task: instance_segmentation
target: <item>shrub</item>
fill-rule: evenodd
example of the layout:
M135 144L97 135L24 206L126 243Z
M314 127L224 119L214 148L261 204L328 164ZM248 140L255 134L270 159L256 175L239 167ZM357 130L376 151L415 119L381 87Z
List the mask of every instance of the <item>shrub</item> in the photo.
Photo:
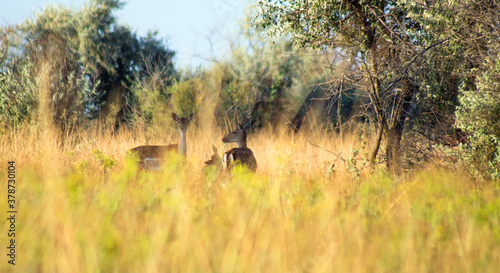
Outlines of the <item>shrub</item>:
M462 158L470 168L474 175L486 178L500 179L500 84L500 59L491 60L487 63L491 67L476 78L476 90L469 90L461 87L460 104L456 112L456 124L458 128L463 130L470 134L468 138L469 142L461 145Z

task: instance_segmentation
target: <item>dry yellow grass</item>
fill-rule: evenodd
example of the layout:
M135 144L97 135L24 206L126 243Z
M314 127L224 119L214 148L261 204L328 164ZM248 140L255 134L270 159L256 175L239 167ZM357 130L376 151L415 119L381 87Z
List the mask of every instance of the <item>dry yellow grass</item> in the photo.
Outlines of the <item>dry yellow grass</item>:
M265 131L249 137L249 146L254 152L258 162L258 171L254 174L238 168L231 175L221 175L215 181L202 173L203 162L210 157L212 143L222 152L231 147L220 142L223 133L196 123L189 128L187 159L172 158L160 172L139 172L132 159L125 156L128 149L143 144L146 138L142 129L124 130L113 134L100 125L66 136L64 145L56 143L54 134L46 127L5 132L0 137L0 175L5 182L7 161L16 160L17 254L15 267L7 263L5 243L0 272L37 272L496 272L500 259L500 202L498 184L485 184L481 186L461 175L433 170L403 178L395 179L383 174L365 175L357 181L340 164L334 174L327 170L334 159L332 155L308 144L303 137ZM322 147L348 156L351 148L359 145L355 137L343 137L344 141L325 133L311 133L307 137ZM147 132L150 145L176 142L177 134L174 125L156 128ZM2 183L0 194L3 211L7 210L6 183ZM4 219L0 242L7 242L8 224Z

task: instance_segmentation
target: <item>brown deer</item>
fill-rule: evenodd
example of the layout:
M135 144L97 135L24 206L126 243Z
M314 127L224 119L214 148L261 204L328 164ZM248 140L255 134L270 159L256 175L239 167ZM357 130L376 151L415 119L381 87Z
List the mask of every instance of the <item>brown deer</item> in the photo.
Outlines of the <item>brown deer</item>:
M232 167L234 164L238 163L245 165L253 172L255 172L257 168L257 163L252 151L247 147L246 140L246 132L242 125L238 123L237 129L231 132L222 138L222 142L226 143L230 143L237 142L239 148L234 148L224 153L223 158L223 166L228 169Z
M217 148L213 145L212 144L212 149L214 153L211 157L211 159L206 161L203 170L203 172L207 172L211 167L212 166L214 166L215 171L220 172L222 169L222 161L220 157L219 156Z
M177 151L181 155L185 157L187 149L186 136L187 129L189 124L194 117L194 113L192 113L186 118L179 118L176 114L172 112L172 117L177 124L179 129L180 135L178 144L162 145L145 145L136 147L130 150L133 153L137 154L139 158L140 162L139 163L141 168L157 170L159 169L164 157L168 152Z

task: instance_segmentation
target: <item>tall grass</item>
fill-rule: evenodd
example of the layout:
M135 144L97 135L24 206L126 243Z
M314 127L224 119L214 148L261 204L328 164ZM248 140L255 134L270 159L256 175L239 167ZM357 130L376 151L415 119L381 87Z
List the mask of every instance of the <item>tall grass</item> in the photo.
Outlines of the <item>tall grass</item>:
M139 128L112 133L99 124L66 137L63 144L57 143L47 127L5 131L0 137L0 176L6 179L7 160L15 159L17 163L17 264L13 267L4 260L0 265L0 272L9 272L14 268L18 272L496 272L500 263L500 186L493 183L479 185L465 175L432 169L400 178L394 178L381 172L355 179L339 162L334 173L329 169L335 158L329 153L310 145L303 137L265 131L249 137L249 146L254 152L259 166L255 174L239 168L214 180L206 178L201 170L205 159L210 159L212 143L222 151L231 148L221 143L222 132L194 124L189 128L187 158L170 157L160 172L139 171L133 158L126 157L127 150L143 143L147 136L150 144L175 143L178 136L174 126L156 128L145 133ZM317 132L306 135L311 141L327 149L349 155L351 147L360 146L356 138L344 136L342 142L330 134ZM1 202L6 211L6 183L0 189ZM4 220L0 242L6 242L8 225Z

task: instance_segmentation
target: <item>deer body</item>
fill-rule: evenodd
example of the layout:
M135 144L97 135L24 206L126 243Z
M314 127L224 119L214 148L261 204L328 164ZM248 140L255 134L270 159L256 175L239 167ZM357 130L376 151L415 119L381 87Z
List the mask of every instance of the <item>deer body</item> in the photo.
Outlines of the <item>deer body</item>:
M251 171L255 172L257 168L257 162L252 151L247 147L246 140L246 132L242 126L238 124L238 127L235 131L231 132L221 140L225 143L231 143L235 142L238 144L238 148L234 148L224 153L223 158L223 166L226 168L231 168L234 162L239 162L239 163L247 166Z
M189 123L193 119L194 113L190 114L188 118L180 118L174 113L172 113L172 118L176 121L179 126L179 131L180 135L178 144L162 145L144 145L136 147L130 150L132 152L138 155L140 162L140 166L149 169L153 169L158 170L162 162L163 158L167 153L177 151L181 156L186 156L187 148L186 133Z

